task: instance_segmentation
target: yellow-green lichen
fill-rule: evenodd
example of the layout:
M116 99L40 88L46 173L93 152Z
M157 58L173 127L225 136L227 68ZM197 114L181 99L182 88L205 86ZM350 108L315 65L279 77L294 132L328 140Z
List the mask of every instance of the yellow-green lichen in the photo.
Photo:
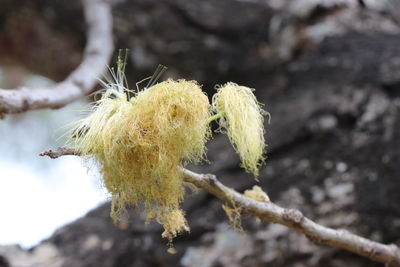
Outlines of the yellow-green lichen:
M181 80L176 81L167 80L137 93L129 100L126 94L127 89L120 91L120 87L110 86L102 97L93 107L93 113L86 118L78 122L78 126L73 133L82 133L71 139L78 151L87 158L94 159L100 167L104 184L113 197L111 216L117 220L128 204L136 205L143 202L149 217L154 218L164 226L166 231L163 235L169 239L175 237L177 233L189 229L180 208L184 192L182 174L178 167L183 167L189 162L201 160L205 154L205 143L210 135L208 120L210 116L210 105L207 97L196 82Z
M218 120L221 129L226 132L240 157L244 168L258 177L260 167L264 160L264 151L265 147L264 136L263 115L268 114L263 111L250 88L229 83L219 88L211 107L208 98L195 81L177 80L168 80L154 85L150 82L150 88L135 92L127 88L124 74L125 62L119 59L117 73L112 72L113 81L102 84L106 87L100 99L91 106L89 115L76 123L69 142L88 162L94 162L99 166L103 179L103 184L112 196L111 217L115 220L121 220L125 215L125 210L128 205L137 206L142 204L147 214L146 222L154 220L163 225L164 229L162 236L168 239L170 244L179 233L190 230L180 205L184 196L184 183L181 168L190 162L198 162L205 157L205 143L211 136L209 123L214 120ZM231 201L222 206L236 230L242 230L240 221L241 207ZM262 191L255 188L246 193L250 198L266 201Z
M259 169L265 160L264 151L266 146L264 138L264 115L268 114L261 107L254 94L252 89L229 82L219 88L213 99L213 109L217 114L217 118L221 129L225 130L240 157L243 167L248 171L257 177L259 174Z
M261 187L255 185L252 189L245 190L244 195L250 199L262 202L270 202L270 200L267 194L263 191Z
M244 231L242 227L241 220L241 216L242 208L239 206L235 204L229 204L225 203L227 204L223 204L222 207L226 214L234 229L239 232L243 232Z

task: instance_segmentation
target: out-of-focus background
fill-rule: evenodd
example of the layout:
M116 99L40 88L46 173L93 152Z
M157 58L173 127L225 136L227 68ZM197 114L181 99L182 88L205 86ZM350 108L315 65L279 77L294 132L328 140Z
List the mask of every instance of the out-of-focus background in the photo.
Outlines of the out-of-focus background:
M208 145L209 164L189 167L194 171L215 173L223 183L242 192L257 183L268 193L272 201L285 207L300 209L305 215L326 226L346 229L379 242L399 244L400 240L400 118L400 4L398 0L270 0L200 0L106 0L112 5L115 48L129 49L127 75L130 86L151 75L159 63L169 66L164 77L196 79L210 96L215 92L214 85L231 81L255 88L258 98L272 115L272 122L266 125L269 158L258 183L239 167L239 160L225 136L217 135ZM132 211L129 223L113 224L109 216L108 196L95 169L87 171L80 159L70 156L54 160L38 157L38 153L64 144L65 125L79 118L83 108L91 99L87 97L58 110L41 110L6 116L0 121L0 266L102 266L106 267L145 266L381 266L358 256L336 249L314 245L303 236L278 225L260 222L249 216L243 216L244 235L231 228L218 199L201 192L187 196L184 206L192 232L179 237L173 242L178 253L168 255L166 243L161 237L162 227L156 224L144 225L142 215ZM0 88L43 87L62 80L80 63L86 40L85 33L86 26L80 1L22 0L0 0Z
M43 239L48 237L59 227L83 215L90 209L103 202L107 199L107 194L96 177L95 170L89 173L79 158L65 157L55 161L45 161L37 155L48 149L64 145L66 141L63 137L69 128L68 124L80 117L85 105L83 101L78 101L60 110L53 111L47 110L34 111L17 115L8 116L0 122L0 134L1 138L0 149L0 209L3 215L1 219L0 234L0 244L18 244L27 249L37 244ZM53 83L41 76L28 74L22 77L19 85L28 86L31 88L49 86ZM1 87L7 87L7 77L12 76L11 70L3 70L0 81Z

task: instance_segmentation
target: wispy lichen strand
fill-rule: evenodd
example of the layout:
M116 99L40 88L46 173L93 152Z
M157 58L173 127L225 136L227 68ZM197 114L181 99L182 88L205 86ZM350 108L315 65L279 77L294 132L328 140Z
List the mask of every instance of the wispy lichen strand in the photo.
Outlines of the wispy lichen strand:
M257 177L259 174L259 169L265 160L264 153L266 145L264 138L264 115L269 114L262 109L260 104L253 93L253 90L247 87L238 85L230 82L218 88L217 92L213 98L213 108L216 113L223 114L218 120L221 130L226 133L231 141L240 157L243 167L248 171Z

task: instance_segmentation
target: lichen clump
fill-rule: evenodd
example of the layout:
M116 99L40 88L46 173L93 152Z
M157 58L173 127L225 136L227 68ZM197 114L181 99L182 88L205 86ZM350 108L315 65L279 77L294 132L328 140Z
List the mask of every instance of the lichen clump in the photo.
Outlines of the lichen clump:
M261 187L255 185L252 189L245 190L244 195L250 199L262 202L270 202L270 200L267 194L263 191Z
M72 139L76 149L83 155L90 159L94 159L100 167L105 186L112 196L112 207L111 216L117 220L124 211L127 204L135 205L143 203L149 219L155 219L164 225L165 231L162 235L171 240L180 232L189 230L180 205L184 197L183 175L179 168L184 166L189 162L195 162L201 160L205 154L205 143L210 135L208 120L210 116L210 104L208 99L196 82L183 80L167 80L144 90L134 93L125 88L123 90L110 86L93 108L93 113L86 118L80 121L75 133L83 133ZM134 96L128 100L126 92L130 92Z
M265 160L264 153L265 148L264 131L264 119L263 115L269 114L264 111L253 93L252 89L229 82L219 88L213 99L213 109L222 115L219 119L219 124L222 130L225 130L240 157L243 167L249 172L253 174L257 177L259 174L259 169Z
M105 90L100 99L91 106L89 115L75 124L70 140L74 147L91 165L94 161L99 167L103 178L103 184L112 196L111 217L116 221L124 217L127 205L144 207L147 215L146 223L153 219L164 226L163 236L171 242L179 233L190 230L180 205L184 198L183 174L182 169L190 162L198 162L205 158L205 143L211 137L210 122L219 119L220 128L225 130L241 159L243 168L258 177L260 165L264 162L264 136L263 115L268 114L263 111L250 88L229 83L219 88L210 106L208 98L195 81L177 80L169 80L153 85L162 73L159 71L155 73L144 90L133 91L127 88L124 74L125 62L119 57L117 73L112 72L115 82L103 83ZM222 206L237 229L241 229L240 222L241 207L231 204ZM255 187L252 194L264 197Z

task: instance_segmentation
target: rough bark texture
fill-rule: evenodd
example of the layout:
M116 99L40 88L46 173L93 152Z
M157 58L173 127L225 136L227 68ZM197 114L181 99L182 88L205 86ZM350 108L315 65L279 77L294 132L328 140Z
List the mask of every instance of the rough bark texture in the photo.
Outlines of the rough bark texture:
M284 8L280 9L265 5L263 1L200 1L118 1L114 7L114 24L117 43L116 47L131 49L131 80L139 80L152 72L157 62L170 66L169 76L198 79L210 93L214 84L231 80L257 88L258 96L272 115L272 122L267 127L269 158L261 175L260 184L268 193L272 201L286 207L298 208L307 216L326 226L346 229L380 242L400 244L400 184L399 180L400 144L400 32L395 16L388 11L374 10L343 5L324 9L320 6L304 17L294 15ZM114 226L109 217L109 205L105 204L77 221L58 230L50 239L28 252L21 252L29 259L43 262L43 266L228 266L380 266L365 259L343 251L314 245L302 236L279 225L260 223L250 217L242 218L246 234L238 234L230 229L220 201L203 193L188 197L184 205L192 233L177 238L174 243L178 253L173 255L167 253L160 226L153 224L144 226L141 214L132 213L131 223ZM256 182L239 168L239 160L225 136L217 136L209 145L208 155L211 165L189 167L195 171L216 173L223 183L240 191L250 188ZM79 4L72 4L62 10L65 21L61 18L49 23L46 16L40 16L44 11L30 4L28 10L57 34L71 39L69 43L71 53L77 53L75 47L83 47L81 26L83 19L79 12ZM35 66L27 55L34 52L18 50L18 56L7 54L33 70L55 77L65 72L66 67L54 65L52 72ZM340 33L328 37L318 44L309 32L319 26L339 33L340 24ZM12 262L17 249L8 247L0 250L0 266L7 266L7 261ZM281 16L283 22L278 33L269 32L272 16ZM8 27L10 12L0 5L0 27ZM290 46L284 37L285 29L294 29ZM4 37L5 30L0 36L0 59L5 52ZM52 1L45 6L54 13L60 6ZM53 257L44 257L43 251L50 251ZM16 17L20 10L15 9L13 13ZM69 20L68 14L77 19ZM18 38L11 34L6 38Z

